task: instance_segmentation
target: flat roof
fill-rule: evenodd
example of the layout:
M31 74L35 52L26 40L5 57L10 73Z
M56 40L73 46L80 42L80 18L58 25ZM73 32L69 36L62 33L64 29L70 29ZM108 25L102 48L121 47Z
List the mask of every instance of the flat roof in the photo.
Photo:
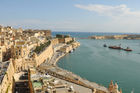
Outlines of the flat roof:
M42 83L38 81L36 82L33 81L32 83L34 88L37 88L42 87Z

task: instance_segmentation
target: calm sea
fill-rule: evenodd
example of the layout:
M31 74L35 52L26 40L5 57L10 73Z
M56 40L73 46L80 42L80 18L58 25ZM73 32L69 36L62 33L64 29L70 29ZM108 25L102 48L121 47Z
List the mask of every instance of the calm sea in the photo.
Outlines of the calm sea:
M135 93L140 93L140 40L96 40L82 39L78 39L78 40L81 44L81 46L74 51L74 52L67 55L66 56L59 60L58 65L60 67L73 72L74 73L79 75L84 78L85 78L90 81L92 81L105 86L108 87L109 84L111 80L118 83L120 89L121 87L123 91L123 93L131 93L131 90L134 90ZM58 34L69 34L75 37L85 37L93 35L106 35L117 34L115 33L91 33L67 32L53 32L53 35ZM104 45L105 43L108 45L117 45L121 44L123 48L126 48L128 46L133 50L132 52L128 52L120 50L114 50L103 47L103 43ZM124 33L119 33L122 34Z

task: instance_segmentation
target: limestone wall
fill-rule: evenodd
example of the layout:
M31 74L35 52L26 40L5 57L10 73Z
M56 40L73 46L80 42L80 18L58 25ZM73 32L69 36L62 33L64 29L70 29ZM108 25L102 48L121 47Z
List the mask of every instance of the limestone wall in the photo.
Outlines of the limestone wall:
M15 70L15 72L20 72L22 70L23 62L23 58L18 58L20 59L14 59L13 62Z
M42 63L46 61L46 59L50 60L52 56L54 51L53 52L52 44L50 44L43 52L38 55L37 54L35 58L36 62L36 66L38 66Z
M31 58L27 59L24 59L23 62L22 68L26 70L27 70L32 67L35 67L36 65L35 59Z
M0 86L0 93L6 93L6 92L8 93L12 93L12 87L13 83L12 85L13 81L13 77L14 73L15 73L13 63L11 59L5 75Z

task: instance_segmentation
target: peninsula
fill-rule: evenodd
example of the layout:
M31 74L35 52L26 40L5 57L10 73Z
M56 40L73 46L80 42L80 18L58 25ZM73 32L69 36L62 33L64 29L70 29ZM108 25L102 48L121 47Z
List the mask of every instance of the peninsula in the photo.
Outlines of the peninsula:
M95 36L89 36L88 39L125 39L129 40L134 39L132 40L136 39L140 39L140 35L138 34L125 34L121 35L104 35L102 36L103 35L99 36L101 35L98 36L93 35Z
M118 86L117 83L113 84L112 80L108 88L105 87L90 81L86 80L75 74L58 67L56 64L57 61L69 53L73 52L76 48L80 46L80 43L75 40L76 39L68 35L63 35L57 34L54 38L51 34L51 30L35 30L29 29L23 30L22 28L16 29L9 26L6 27L0 26L0 93L122 93L122 90L118 90Z

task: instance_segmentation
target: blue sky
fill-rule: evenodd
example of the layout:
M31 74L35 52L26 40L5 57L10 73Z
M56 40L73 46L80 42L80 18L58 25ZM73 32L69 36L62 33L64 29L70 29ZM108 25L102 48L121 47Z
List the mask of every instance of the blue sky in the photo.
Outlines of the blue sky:
M131 33L135 32L139 33L140 28L139 23L140 25L140 8L139 3L140 5L140 0L0 0L0 12L1 10L0 17L0 24L4 26L10 25L16 28L21 27L25 29L29 28L36 29L50 29L54 31L67 31L94 32L131 32Z

